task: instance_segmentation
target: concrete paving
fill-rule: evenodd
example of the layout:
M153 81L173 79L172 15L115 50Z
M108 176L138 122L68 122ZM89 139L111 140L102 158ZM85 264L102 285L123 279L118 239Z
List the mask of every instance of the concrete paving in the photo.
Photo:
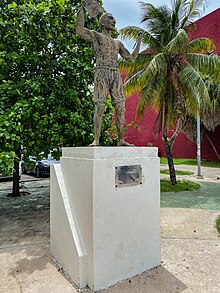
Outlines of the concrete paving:
M201 167L201 174L203 177L203 179L198 179L197 176L198 172L198 168L197 166L189 165L175 165L175 169L178 170L189 171L194 173L191 175L176 176L180 179L195 180L199 182L205 181L206 182L220 182L220 168L205 167ZM163 169L168 169L168 166L164 164L161 164L160 168ZM161 174L162 177L166 177L166 175Z
M175 197L182 198L174 208L172 204L172 199L166 200L166 194L162 194L161 204L166 207L161 208L161 231L162 261L161 266L100 292L105 293L181 293L205 293L209 292L220 293L220 276L219 272L220 262L220 238L215 227L216 218L220 215L220 208L213 209L218 206L218 201L220 194L213 196L220 189L220 183L217 179L220 169L207 168L206 173L209 177L203 180L201 184L211 183L218 184L209 186L208 193L204 192L200 199L207 196L210 202L206 204L190 205L181 207L186 200L186 196L181 193L175 193ZM28 196L14 199L6 197L6 193L10 191L10 183L0 183L0 293L76 293L77 289L72 285L63 273L62 269L58 268L49 253L49 179L34 182L25 180L24 190L30 192ZM191 195L196 203L195 195ZM197 190L198 196L202 189ZM215 185L216 191L212 192ZM178 167L183 170L182 166Z
M199 190L189 191L185 191L180 193L168 192L161 194L161 207L178 208L204 209L211 210L220 210L220 168L201 168L203 179L197 179L197 166L183 165L178 165L174 167L176 170L180 170L193 172L193 175L187 175L177 176L177 179L184 180L189 180L197 182L201 186ZM169 178L169 175L161 174L161 178ZM161 165L161 169L166 169L169 168L165 165Z

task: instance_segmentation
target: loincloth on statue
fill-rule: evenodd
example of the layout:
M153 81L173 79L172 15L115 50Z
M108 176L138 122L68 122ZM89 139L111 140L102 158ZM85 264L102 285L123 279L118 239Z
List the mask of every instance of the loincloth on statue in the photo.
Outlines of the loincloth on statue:
M110 94L112 102L112 104L115 104L120 103L125 101L125 98L123 90L123 86L121 77L120 72L117 68L103 67L97 67L95 72L94 89L94 103L97 104L105 104L108 96L108 94Z

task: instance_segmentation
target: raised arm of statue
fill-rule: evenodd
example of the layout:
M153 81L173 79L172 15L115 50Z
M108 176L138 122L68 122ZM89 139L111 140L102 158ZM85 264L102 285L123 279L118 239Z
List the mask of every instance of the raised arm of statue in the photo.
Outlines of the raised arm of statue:
M127 60L134 61L137 57L139 53L141 44L142 36L143 35L139 35L134 49L132 54L127 50L121 42L119 42L119 52L122 57Z
M76 25L76 31L80 36L86 40L91 41L93 41L94 37L94 35L93 31L86 28L85 27L85 14L84 9L82 6L81 8L77 18Z

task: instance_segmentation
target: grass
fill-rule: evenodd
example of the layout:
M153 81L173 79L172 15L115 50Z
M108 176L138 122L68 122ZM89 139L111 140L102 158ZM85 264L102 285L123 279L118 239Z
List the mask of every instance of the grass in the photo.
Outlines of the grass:
M219 216L216 221L216 227L220 235L220 216Z
M192 175L195 173L188 171L178 170L174 170L176 171L176 175ZM169 175L170 174L169 169L164 169L160 170L161 175L162 174L166 174Z
M172 185L170 182L170 180L165 179L161 179L161 192L174 192L189 191L196 190L200 188L200 185L197 183L187 180L178 180L176 185Z
M178 159L174 158L174 165L183 165L181 164L188 165L197 165L197 160L195 159L186 159L182 158ZM211 161L201 161L201 166L207 167L211 167L220 168L220 162L218 161L219 162ZM165 158L160 158L160 163L163 164L167 164L167 159Z

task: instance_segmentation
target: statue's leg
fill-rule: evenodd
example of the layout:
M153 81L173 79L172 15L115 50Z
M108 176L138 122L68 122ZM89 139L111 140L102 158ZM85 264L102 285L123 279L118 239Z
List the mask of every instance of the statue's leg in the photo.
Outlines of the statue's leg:
M100 135L101 131L102 124L104 111L105 111L105 106L108 93L108 88L107 84L108 80L107 81L105 69L96 69L95 75L94 88L94 100L95 108L93 121L94 127L94 139L93 143L90 144L90 146L98 146L99 144Z
M113 81L112 86L110 92L113 104L115 109L116 115L116 126L118 134L118 145L121 146L133 146L125 141L124 138L125 115L125 98L123 90L123 86L119 70L115 70L114 75L115 73L114 83Z
M116 118L115 120L116 126L118 133L118 140L120 141L124 139L124 126L125 120L124 116L125 112L125 103L123 102L118 103L114 104L114 106L116 114Z
M118 133L118 145L121 146L134 146L131 144L127 143L124 139L124 134L125 116L125 102L123 101L124 102L117 103L114 105L116 114L116 126Z
M105 104L95 104L94 121L93 119L94 125L94 141L88 146L98 146L99 144L99 140L101 131L103 116L105 109Z

